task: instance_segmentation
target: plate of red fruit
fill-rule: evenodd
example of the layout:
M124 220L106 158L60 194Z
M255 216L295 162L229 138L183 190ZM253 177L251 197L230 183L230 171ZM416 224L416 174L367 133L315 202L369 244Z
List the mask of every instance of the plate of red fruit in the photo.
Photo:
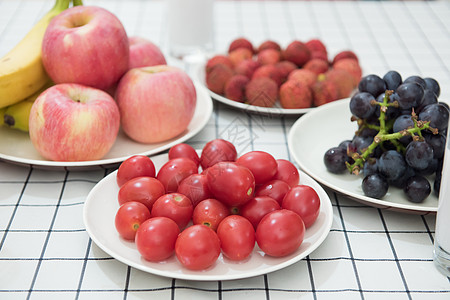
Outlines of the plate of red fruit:
M333 216L332 205L327 194L319 184L288 161L276 159L265 151L253 151L237 157L234 146L223 140L212 140L200 152L185 144L179 144L171 148L168 153L150 157L131 157L120 165L119 169L102 179L92 190L85 201L83 217L87 232L97 246L116 259L139 270L164 277L201 281L232 280L257 276L279 270L298 262L319 247L327 236L332 224ZM232 226L225 225L229 219L241 220L240 225L248 223L250 230L245 230L245 243L238 232L233 232L237 239L227 239L222 228L239 228L236 224ZM271 179L264 184L265 188L255 190L255 183L268 178L269 173ZM222 186L232 184L240 177L238 188L224 190ZM232 210L230 199L239 199L239 210ZM133 210L139 206L148 212L144 219L139 210ZM256 164L250 162L258 157L265 162ZM308 190L300 198L297 189ZM276 242L267 243L265 239L272 236ZM237 191L244 191L246 195L233 196ZM244 180L239 174L247 174L250 181ZM206 240L199 233L209 233ZM302 202L301 211L295 202ZM250 195L246 191L248 186L252 187ZM225 245L236 245L231 250ZM163 227L176 230L158 230ZM222 167L225 172L215 172ZM221 211L220 206L225 207L225 212ZM148 183L142 188L144 180ZM288 189L280 188L284 184ZM165 201L172 197L174 201ZM241 203L245 197L246 203ZM219 243L213 242L220 239Z
M212 98L229 106L249 112L273 115L302 115L319 106L340 99L349 97L355 90L362 74L357 55L352 50L344 50L339 52L331 58L325 45L320 39L312 39L308 41L293 40L284 47L274 40L267 40L256 46L246 38L240 37L230 43L227 53L217 54L208 58L205 64L199 65L195 73L197 79L207 87Z

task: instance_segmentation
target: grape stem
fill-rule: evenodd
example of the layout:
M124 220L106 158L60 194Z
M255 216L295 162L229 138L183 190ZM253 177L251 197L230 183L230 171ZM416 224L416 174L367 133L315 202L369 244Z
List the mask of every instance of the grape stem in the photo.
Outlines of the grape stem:
M357 121L359 127L358 134L364 126L373 129L378 130L378 132L375 136L372 143L361 153L348 153L348 155L355 161L351 164L347 162L346 165L350 173L358 175L363 167L364 163L377 147L386 141L390 141L397 149L398 152L404 152L405 148L398 140L404 136L410 135L415 140L423 140L422 130L429 130L434 134L438 134L437 129L431 127L428 121L420 121L413 109L411 115L415 126L395 133L389 133L390 128L392 128L392 124L386 121L386 112L389 106L398 107L398 101L393 101L392 103L388 103L390 95L394 92L391 90L387 90L381 103L374 100L370 104L380 106L379 125L368 124L364 120L356 118L352 115L352 121Z

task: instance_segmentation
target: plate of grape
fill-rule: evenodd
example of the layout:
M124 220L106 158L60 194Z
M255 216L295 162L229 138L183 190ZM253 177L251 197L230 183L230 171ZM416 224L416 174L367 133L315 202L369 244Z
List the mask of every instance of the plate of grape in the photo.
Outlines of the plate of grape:
M363 77L358 91L353 97L326 104L303 116L296 121L289 132L288 143L290 152L301 169L321 184L352 199L374 207L403 212L419 214L436 213L438 204L438 195L449 115L448 104L437 100L440 90L430 86L437 81L414 76L402 80L400 74L392 70L382 78L373 74ZM396 75L397 83L392 83L392 72ZM433 94L427 95L433 89Z

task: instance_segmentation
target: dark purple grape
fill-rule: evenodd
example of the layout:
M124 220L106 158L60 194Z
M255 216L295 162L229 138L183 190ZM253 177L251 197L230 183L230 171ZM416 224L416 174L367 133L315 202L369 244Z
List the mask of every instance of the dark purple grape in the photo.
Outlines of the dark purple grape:
M419 84L412 82L404 82L398 87L396 91L399 97L397 100L401 109L409 109L415 107L421 103L424 95L424 90Z
M427 168L421 170L417 170L416 172L418 175L427 176L434 174L436 171L438 166L438 162L439 160L435 158L432 158L431 162L428 164Z
M373 138L378 132L379 131L371 128L365 127L360 131L359 132L359 136L364 137L369 137Z
M345 149L347 151L348 146L351 142L351 140L345 140L341 142L338 146L339 147Z
M426 83L422 77L415 75L411 76L410 76L403 81L403 83L415 83L419 84L424 90L426 87Z
M422 101L415 111L416 113L420 113L423 109L425 107L428 105L434 104L438 103L438 99L434 92L428 89L427 89L425 90L424 91L424 95Z
M449 110L443 105L439 103L435 104L432 104L427 106L423 108L419 115L419 120L426 121L430 121L430 126L437 129L440 132L448 127L449 115Z
M404 114L406 115L401 115L394 121L393 128L393 132L396 133L409 128L413 128L414 126L414 122L410 114L408 115ZM405 145L409 143L412 139L411 134L410 136L409 134L404 136L399 139L400 142Z
M365 195L372 198L380 199L385 196L388 190L389 186L388 181L381 175L377 173L366 176L363 180L362 183L362 188Z
M392 70L388 72L383 76L383 80L385 81L387 91L388 90L393 90L395 91L402 82L402 78L400 74L396 71Z
M378 173L377 159L375 158L369 158L364 164L363 170L363 174L366 176L373 174Z
M440 101L437 103L440 104L444 106L448 111L450 111L450 107L448 103Z
M350 148L354 150L354 152L363 153L365 149L369 147L372 143L373 141L373 137L365 136L355 136L352 141L351 144L352 147Z
M426 77L424 80L426 84L426 89L428 89L434 92L438 98L440 95L440 86L439 84L434 78Z
M424 199L428 197L428 196L431 192L431 187L429 182L425 177L418 175L417 175L410 177L407 181L404 190L404 191L409 201L416 203L420 203L424 201Z
M423 141L411 141L406 148L404 156L406 161L408 165L417 170L423 170L427 168L431 162L434 156L433 149L427 142Z
M324 156L324 163L328 171L335 174L339 174L344 172L347 168L345 163L348 161L349 157L347 156L347 152L345 149L338 147L333 147L326 151L325 155Z
M384 176L388 180L396 180L406 172L407 165L402 155L398 152L394 150L388 150L381 155L377 162L378 166L378 170L380 174Z
M434 134L427 132L422 132L423 136L424 137L426 142L431 145L433 149L434 157L438 159L442 159L444 154L445 148L446 138L443 134L439 133L440 134Z
M377 107L376 106L371 104L372 101L376 101L374 96L369 93L365 92L360 92L358 93L357 93L353 96L352 97L350 101L350 110L353 115L361 119L366 119L372 116L375 111Z
M372 74L362 77L358 85L358 90L361 92L367 92L376 97L380 94L385 92L386 88L386 85L384 80L377 75L373 74Z
M411 167L408 164L403 175L396 179L397 180L392 180L388 181L390 185L395 187L403 189L405 186L408 179L412 176L416 175L416 171Z

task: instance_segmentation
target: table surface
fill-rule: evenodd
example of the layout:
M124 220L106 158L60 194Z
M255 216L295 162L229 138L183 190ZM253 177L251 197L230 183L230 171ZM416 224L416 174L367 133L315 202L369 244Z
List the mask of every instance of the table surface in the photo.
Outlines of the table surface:
M435 215L417 215L388 211L364 205L327 190L333 206L333 220L330 232L320 247L304 259L282 270L259 276L240 280L203 282L165 278L134 269L107 255L88 237L82 217L84 202L91 189L105 176L114 170L72 171L42 170L0 162L0 299L188 299L330 299L450 299L450 281L435 269L432 259ZM306 41L312 38L322 38L331 56L344 49L352 49L358 54L364 73L382 75L393 68L404 76L417 75L433 77L441 83L441 99L448 102L450 94L450 1L381 2L377 1L216 1L214 52L224 52L233 38L244 36L256 44L268 39L276 40L285 45L295 39ZM237 111L219 103L214 103L213 115L203 130L187 142L198 149L213 138L233 138L225 135L227 126L238 124L242 130L234 141L240 153L255 150L264 150L279 158L293 160L288 148L287 135L297 117L259 117L260 126L255 126L254 116ZM118 16L129 34L144 36L165 48L164 1L89 1L84 4L94 4L106 8ZM24 1L0 0L0 55L6 53L50 7L52 1Z

